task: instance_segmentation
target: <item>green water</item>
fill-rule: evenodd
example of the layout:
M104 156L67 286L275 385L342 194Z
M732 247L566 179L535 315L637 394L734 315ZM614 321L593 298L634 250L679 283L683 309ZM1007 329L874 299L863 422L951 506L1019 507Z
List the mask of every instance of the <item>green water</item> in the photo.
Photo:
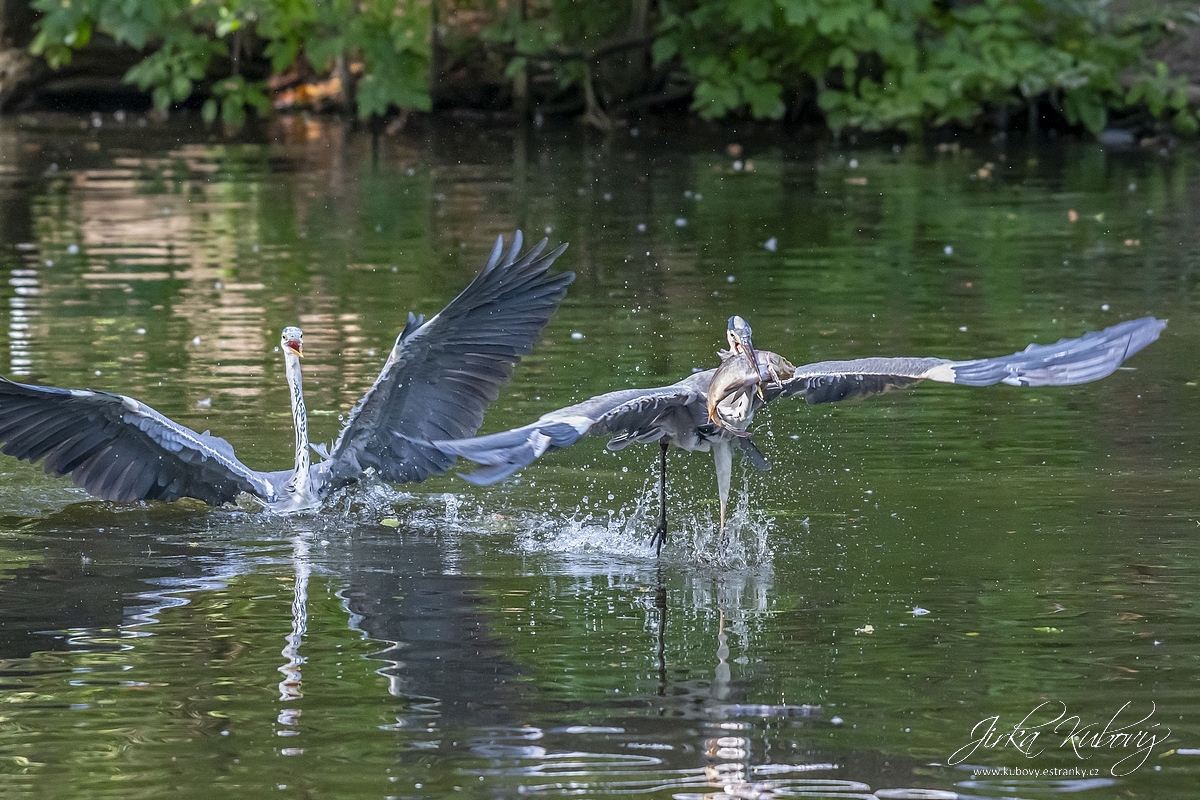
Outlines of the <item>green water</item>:
M1200 454L1200 326L1195 321L1200 264L1200 156L1194 146L1121 152L1065 142L967 142L957 149L827 146L652 125L600 139L572 130L495 131L447 123L378 140L325 120L284 119L252 143L228 144L195 128L99 118L19 118L0 123L0 372L18 380L130 393L184 424L226 437L251 468L282 469L291 463L291 421L277 341L283 325L305 327L305 383L314 438L328 440L376 374L409 309L431 315L471 280L498 233L571 242L558 267L579 273L565 304L486 418L485 430L501 430L604 390L668 383L713 363L731 313L750 319L757 344L799 362L872 355L994 356L1148 314L1171 320L1161 340L1102 383L1055 389L922 387L837 406L773 403L754 426L771 472L735 472L734 544L716 542L713 464L707 454L671 454L669 546L653 559L655 447L609 453L598 438L545 457L506 484L478 490L451 476L408 487L364 486L322 517L287 519L188 504L137 506L101 503L32 466L0 458L0 794L6 797L675 797L726 796L913 797L1200 797L1200 511L1195 500Z

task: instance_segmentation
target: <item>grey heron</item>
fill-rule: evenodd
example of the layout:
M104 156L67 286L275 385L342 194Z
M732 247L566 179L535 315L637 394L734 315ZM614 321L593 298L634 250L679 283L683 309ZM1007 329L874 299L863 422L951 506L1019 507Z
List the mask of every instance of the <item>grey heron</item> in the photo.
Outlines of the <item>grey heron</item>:
M608 449L619 450L634 442L660 443L659 497L661 518L650 542L659 553L666 536L666 455L671 444L687 451L710 451L715 459L720 507L720 528L724 532L733 453L738 450L756 469L767 470L770 463L750 438L748 427L758 409L776 398L801 396L810 404L830 403L912 385L924 380L970 386L986 386L999 383L1030 387L1072 385L1097 380L1111 374L1127 358L1156 340L1167 323L1150 317L1126 321L1075 339L1063 339L1053 344L1030 344L1025 350L1005 356L964 361L914 357L876 357L822 362L796 367L778 354L753 348L750 325L736 315L727 322L728 351L721 350L722 366L693 374L667 387L617 390L547 413L531 424L506 431L467 439L433 441L438 450L474 461L482 467L460 477L479 486L501 481L547 452L565 448L588 434L609 436Z
M575 276L570 272L551 275L548 270L567 245L545 252L546 239L521 255L522 237L518 231L507 253L499 237L481 273L457 296L430 320L410 313L376 381L355 407L331 448L315 447L322 460L311 463L300 367L302 331L286 327L281 340L295 428L294 469L263 473L241 464L227 440L179 425L136 399L107 392L20 384L0 377L0 452L34 463L42 460L47 474L67 476L95 497L112 501L175 500L188 496L216 506L233 501L243 492L257 498L270 510L287 513L314 509L335 489L354 482L369 471L392 483L416 482L446 471L455 459L428 445L430 439L469 436L481 425L484 410L511 375L515 363L530 350Z

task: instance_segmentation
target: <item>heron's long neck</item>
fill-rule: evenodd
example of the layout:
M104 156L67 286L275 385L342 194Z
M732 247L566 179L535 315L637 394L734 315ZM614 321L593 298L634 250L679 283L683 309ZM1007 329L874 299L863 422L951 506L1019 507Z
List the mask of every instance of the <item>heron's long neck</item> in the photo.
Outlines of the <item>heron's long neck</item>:
M302 378L299 358L293 355L288 355L285 360L287 377L290 393L295 432L295 470L291 481L298 493L308 494L310 487L309 466L310 468L309 441L307 427L307 417L303 394Z

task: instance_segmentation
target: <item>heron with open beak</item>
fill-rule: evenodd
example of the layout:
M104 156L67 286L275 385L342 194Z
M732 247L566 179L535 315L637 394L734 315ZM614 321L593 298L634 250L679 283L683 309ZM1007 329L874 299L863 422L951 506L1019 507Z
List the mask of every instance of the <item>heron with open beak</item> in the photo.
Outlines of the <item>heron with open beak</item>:
M735 449L756 469L769 470L769 463L747 432L755 411L779 397L804 397L809 405L861 397L928 381L970 386L1009 385L1031 387L1074 385L1101 379L1111 374L1127 359L1157 339L1167 322L1150 317L1125 321L1099 331L1049 344L1034 344L1011 355L962 361L921 357L876 357L820 362L796 368L780 355L754 348L745 319L730 317L726 335L732 350L721 352L721 366L692 374L669 386L616 390L546 414L529 425L468 439L434 441L433 445L445 453L461 456L482 465L462 478L481 486L502 480L548 452L566 447L588 434L609 436L608 448L618 451L634 441L660 443L660 521L650 541L659 552L666 537L666 453L671 443L684 450L712 452L716 466L722 531L725 525L732 459Z

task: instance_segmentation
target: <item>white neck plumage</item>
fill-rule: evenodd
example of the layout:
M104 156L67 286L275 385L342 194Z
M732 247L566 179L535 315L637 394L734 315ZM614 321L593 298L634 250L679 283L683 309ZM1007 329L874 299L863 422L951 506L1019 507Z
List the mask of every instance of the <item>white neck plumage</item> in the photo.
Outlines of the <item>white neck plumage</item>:
M295 431L295 467L293 475L288 485L293 495L298 499L307 498L312 494L311 476L309 471L310 463L306 408L304 403L300 359L296 354L284 347L286 373L291 397L291 406Z

